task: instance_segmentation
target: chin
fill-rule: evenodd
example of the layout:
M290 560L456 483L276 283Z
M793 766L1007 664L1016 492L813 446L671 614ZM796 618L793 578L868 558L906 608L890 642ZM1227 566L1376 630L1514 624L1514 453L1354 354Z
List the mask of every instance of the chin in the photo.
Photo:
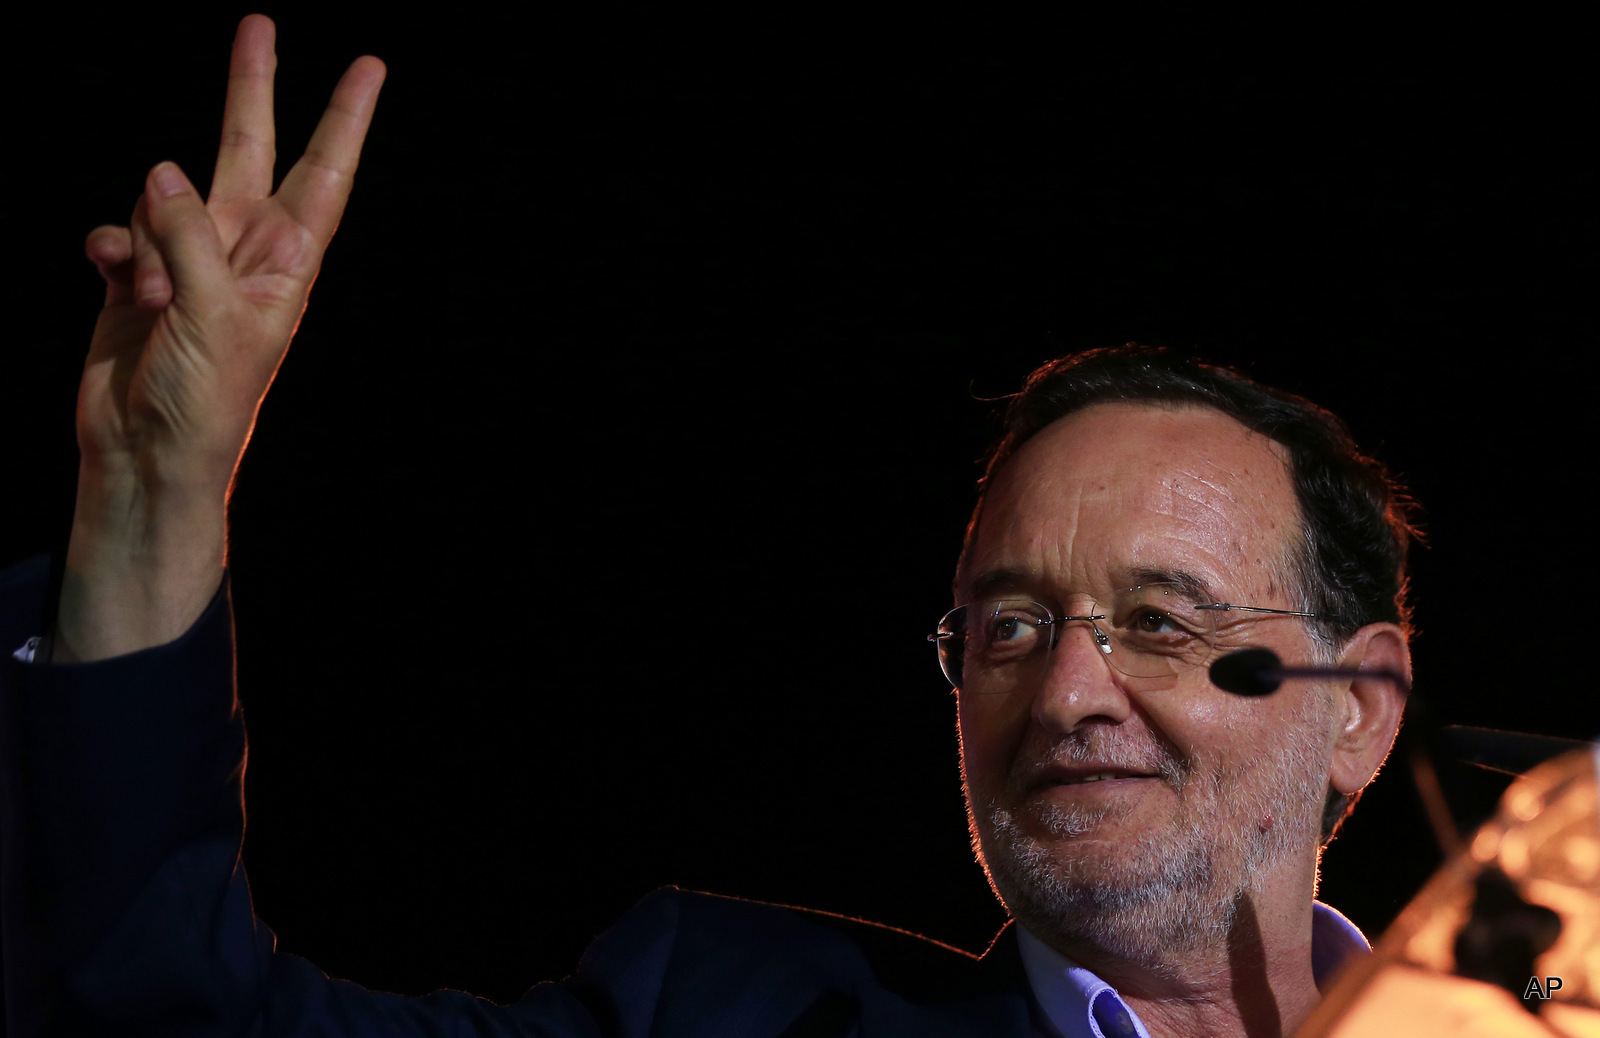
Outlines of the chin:
M1106 821L1077 812L1027 812L1026 822L1004 808L970 819L974 832L981 835L979 853L993 889L1010 913L1033 933L1059 949L1089 946L1120 958L1154 964L1176 951L1225 942L1236 916L1241 886L1219 882L1218 848L1197 829L1149 831L1113 840L1096 838L1095 833Z

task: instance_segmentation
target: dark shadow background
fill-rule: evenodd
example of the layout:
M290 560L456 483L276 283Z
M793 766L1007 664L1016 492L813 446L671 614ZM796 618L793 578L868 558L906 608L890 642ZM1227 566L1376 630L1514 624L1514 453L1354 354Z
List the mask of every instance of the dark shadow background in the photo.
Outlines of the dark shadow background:
M1369 24L1333 15L1292 25L1128 9L1111 22L983 27L950 13L885 26L821 13L682 22L622 6L577 19L476 15L460 5L426 20L349 7L266 10L278 20L280 174L297 158L338 75L357 54L378 53L391 67L352 201L240 474L232 519L240 683L251 731L247 860L257 909L287 949L367 986L415 994L450 985L502 1001L569 972L589 939L651 888L666 883L865 916L980 950L1003 920L967 847L948 691L924 637L942 611L994 406L1037 363L1066 351L1136 339L1200 353L1330 406L1421 498L1431 547L1416 556L1418 683L1448 720L1586 737L1597 732L1587 580L1576 571L1592 537L1594 266L1589 64L1563 51L1577 27L1545 23ZM13 36L4 74L12 144L3 179L12 304L0 386L6 563L64 540L76 471L71 419L76 377L102 292L81 241L97 223L126 222L146 170L164 158L209 181L237 9L167 16L90 3ZM1395 767L1375 784L1324 863L1323 895L1376 937L1439 862L1408 778ZM1499 784L1451 773L1465 811L1481 818Z

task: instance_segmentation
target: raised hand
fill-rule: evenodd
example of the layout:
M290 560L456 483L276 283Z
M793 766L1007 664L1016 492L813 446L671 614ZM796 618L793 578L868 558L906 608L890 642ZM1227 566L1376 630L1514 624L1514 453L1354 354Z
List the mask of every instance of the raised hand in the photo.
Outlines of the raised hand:
M128 228L104 226L89 233L85 250L107 281L106 300L94 333L80 388L76 421L81 457L77 507L55 639L55 661L103 658L171 640L191 624L216 589L224 557L226 497L257 412L298 324L326 249L348 200L359 155L386 69L376 57L359 57L343 75L305 153L273 193L275 26L265 15L241 20L233 47L222 138L209 198L204 201L176 165L163 162L151 171Z

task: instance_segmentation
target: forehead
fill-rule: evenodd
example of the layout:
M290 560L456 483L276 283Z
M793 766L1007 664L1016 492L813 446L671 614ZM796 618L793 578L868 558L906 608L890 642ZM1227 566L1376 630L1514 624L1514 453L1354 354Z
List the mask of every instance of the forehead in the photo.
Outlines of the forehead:
M1216 594L1272 596L1281 588L1288 546L1301 530L1285 449L1222 413L1208 407L1135 403L1096 404L1056 421L1030 439L1003 467L986 497L971 552L961 575L964 588L999 570L1075 592L1108 589L1143 571L1188 573L1207 583Z

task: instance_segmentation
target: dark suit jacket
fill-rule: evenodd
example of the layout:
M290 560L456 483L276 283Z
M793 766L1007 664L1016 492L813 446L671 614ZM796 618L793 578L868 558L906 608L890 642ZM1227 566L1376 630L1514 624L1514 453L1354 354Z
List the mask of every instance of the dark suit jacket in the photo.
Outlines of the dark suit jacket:
M1006 930L981 960L914 935L828 915L665 888L648 896L588 948L573 978L534 987L516 1004L502 1007L453 990L412 1000L329 979L304 959L275 952L272 932L254 917L241 859L245 730L233 689L232 617L225 584L195 627L169 645L90 665L40 666L16 662L10 654L46 622L45 604L53 593L43 559L0 573L0 936L3 940L6 1016L10 1035L415 1035L728 1036L989 1036L1029 1034L1029 997L1013 932Z

